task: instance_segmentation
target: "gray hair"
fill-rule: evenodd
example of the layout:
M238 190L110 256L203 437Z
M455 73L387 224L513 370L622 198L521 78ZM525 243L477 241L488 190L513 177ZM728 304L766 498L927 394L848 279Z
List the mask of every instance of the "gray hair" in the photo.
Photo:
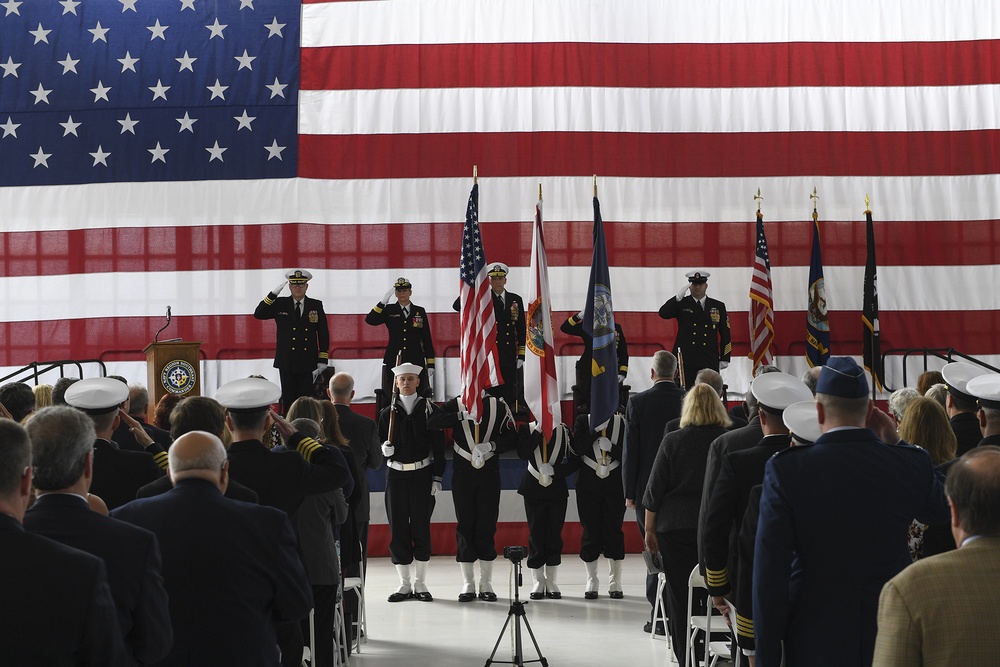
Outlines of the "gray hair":
M300 417L289 422L297 431L305 436L318 440L322 440L322 429L319 423L310 418Z
M946 400L949 392L946 384L942 383L937 383L928 388L924 395L929 398L931 398L938 402L942 407L946 407Z
M654 375L658 378L672 379L676 373L678 363L676 358L670 351L664 350L659 350L652 356L652 367Z
M769 373L778 372L782 372L781 369L774 365L760 365L753 374L755 378L761 375Z
M355 384L354 378L349 374L345 372L338 372L331 377L329 383L329 390L332 396L341 399L348 399L354 390Z
M915 388L908 387L904 387L897 390L891 394L888 400L888 408L897 421L901 421L909 402L920 395Z
M8 419L0 419L0 496L8 498L13 496L17 493L25 468L31 464L31 451L29 438L24 428L18 423Z
M34 486L43 491L57 491L71 486L82 477L87 456L93 451L96 437L93 422L86 414L67 406L51 406L38 411L28 422L26 429L31 442L32 458L34 469Z
M822 368L822 366L815 366L806 370L801 377L801 381L808 387L813 395L816 396L816 389Z
M721 397L723 391L724 383L721 374L714 370L706 368L702 368L696 375L695 380L695 384L705 384L714 389L717 395Z
M129 414L134 415L145 415L147 411L149 403L149 394L147 389L143 386L138 384L129 385L130 393L130 401Z
M950 467L945 486L946 494L951 500L963 530L970 535L995 536L1000 535L1000 448L993 446L979 446L969 451Z

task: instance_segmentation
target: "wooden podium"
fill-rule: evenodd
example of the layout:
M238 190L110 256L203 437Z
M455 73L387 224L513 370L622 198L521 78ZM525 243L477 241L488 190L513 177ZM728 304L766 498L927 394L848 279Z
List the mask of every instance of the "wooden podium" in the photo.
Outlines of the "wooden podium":
M147 413L147 422L152 423L156 405L165 394L176 394L184 397L201 395L200 360L200 341L180 341L176 342L155 342L148 345L144 350L147 362L147 386L151 397Z

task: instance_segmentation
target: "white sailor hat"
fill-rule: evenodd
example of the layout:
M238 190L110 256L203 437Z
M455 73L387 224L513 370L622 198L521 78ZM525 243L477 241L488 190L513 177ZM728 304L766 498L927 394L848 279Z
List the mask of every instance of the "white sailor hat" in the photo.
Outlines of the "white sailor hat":
M422 372L422 367L416 364L406 362L391 369L396 377L405 374L411 374L418 375Z
M311 280L313 276L309 271L302 269L294 269L286 272L285 276L289 283L294 285L297 284L304 284Z
M966 386L968 393L975 397L981 407L989 409L1000 409L1000 374L990 373L986 373L975 378L969 381Z
M129 396L129 387L119 380L106 377L85 379L74 383L67 389L64 397L67 404L91 415L105 414L116 410Z
M773 372L760 375L751 381L751 391L762 409L766 409L770 413L779 414L794 403L813 399L811 391L800 379L782 372Z
M697 270L686 273L686 277L690 283L697 284L706 283L710 276L709 272L701 270Z
M971 395L967 390L967 386L969 382L977 377L984 375L989 373L983 368L964 362L952 362L947 364L943 367L941 372L950 393L960 400L971 401L975 401L975 396Z
M800 444L813 444L822 434L818 420L818 414L816 402L812 398L790 405L782 412L782 418L785 425L789 430L793 438Z
M225 384L217 390L215 398L218 402L231 411L241 412L251 412L267 408L279 401L281 396L281 390L279 386L263 378L255 378L251 377L234 380Z
M489 277L506 277L509 271L509 267L503 263L498 262L491 265L489 271Z

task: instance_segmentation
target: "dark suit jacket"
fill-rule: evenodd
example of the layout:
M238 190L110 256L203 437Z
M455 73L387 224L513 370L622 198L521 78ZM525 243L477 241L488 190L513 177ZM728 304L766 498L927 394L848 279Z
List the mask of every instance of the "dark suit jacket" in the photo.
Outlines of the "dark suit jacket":
M27 532L17 520L6 514L0 514L0 586L4 601L0 606L0 663L14 665L75 666L79 665L112 666L127 664L127 657L103 561L95 556L65 546L47 538Z
M738 536L738 559L736 584L734 598L730 600L736 606L737 622L737 642L741 649L755 650L755 637L753 621L753 580L754 552L762 485L757 485L752 488L748 497L747 508L741 523Z
M114 511L113 517L144 527L158 535L163 557L163 567L175 637L174 647L162 665L279 665L275 624L294 621L306 617L313 603L310 584L296 550L296 539L287 515L275 509L226 499L211 482L195 479L181 480L170 492L152 498L136 500Z
M725 454L704 516L700 522L704 527L702 541L705 575L710 595L720 596L729 593L735 586L734 581L738 578L737 559L737 544L738 532L746 512L751 489L763 481L765 464L770 457L789 446L790 438L786 435L771 435L763 438L758 444L746 449Z
M391 367L396 365L397 352L402 351L402 363L410 362L426 368L435 366L435 356L429 320L425 309L410 302L408 316L404 318L401 306L397 303L385 305L378 303L366 317L365 322L372 326L384 325L388 331L389 339L382 362Z
M957 444L956 457L960 457L965 453L978 445L983 436L979 423L978 416L974 413L958 413L950 419L951 427L956 436Z
M98 439L95 443L91 492L104 500L109 509L114 509L134 499L139 488L163 476L164 472L149 453L122 450L105 440Z
M347 405L335 403L341 432L349 440L349 444L361 473L354 483L362 485L362 490L355 517L357 524L368 523L370 515L369 484L367 474L367 469L376 470L382 465L383 459L375 421L355 412Z
M640 505L656 455L662 440L666 422L679 416L684 394L683 390L671 381L662 381L656 383L649 389L631 397L626 408L627 427L622 457L624 495L626 499L633 499Z
M350 480L350 471L341 463L342 458L310 438L295 433L289 441L289 448L299 451L272 452L259 441L242 441L233 443L228 450L229 469L231 477L258 493L260 504L278 508L292 515L306 495L328 491L344 487Z
M122 421L119 426L112 434L112 440L122 449L133 451L148 451L140 446L126 423ZM172 439L168 431L150 425L140 420L140 424L147 434L161 447L166 451L172 443Z
M515 367L518 359L524 360L525 356L526 332L525 310L521 296L504 290L504 299L502 303L500 299L491 289L491 295L494 311L497 333L496 339L499 365L506 367ZM453 310L460 313L460 297L453 302Z
M297 373L303 373L315 370L319 362L327 362L329 354L329 333L327 317L324 311L322 301L306 296L303 301L303 314L301 318L297 316L293 297L277 297L270 293L258 305L254 313L254 318L262 320L274 319L276 326L276 342L274 367L286 371Z
M225 494L225 497L235 500L257 504L259 501L259 496L255 491L244 485L230 478ZM136 498L148 498L168 492L174 487L169 477L165 476L141 487L136 494Z
M756 541L753 579L757 664L763 667L779 665L783 639L787 665L871 665L875 640L878 597L884 583L911 563L907 542L908 529L914 518L924 523L943 523L949 515L941 478L926 451L909 445L885 445L868 429L854 428L825 433L811 446L789 448L772 457L766 465Z
M57 493L40 495L23 520L27 530L98 557L104 561L127 652L136 664L153 663L166 655L173 640L166 593L161 572L161 557L156 537L150 532L124 522L109 518L91 510L83 498L75 495Z

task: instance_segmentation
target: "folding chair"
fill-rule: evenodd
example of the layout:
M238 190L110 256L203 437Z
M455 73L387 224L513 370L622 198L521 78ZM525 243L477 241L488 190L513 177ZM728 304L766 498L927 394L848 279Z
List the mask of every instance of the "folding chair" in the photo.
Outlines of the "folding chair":
M361 653L361 643L367 643L367 613L365 601L365 591L364 568L360 566L359 571L359 576L353 577L345 577L343 583L343 591L345 596L349 591L353 591L358 597L358 605L356 617L352 618L351 627L355 638L352 644L352 648L355 652Z
M689 576L687 602L687 625L685 655L685 667L700 667L699 662L696 658L696 647L699 634L705 633L706 659L710 645L711 630L714 618L716 624L720 623L725 624L725 620L714 611L714 607L709 603L706 615L692 615L691 607L695 589L705 589L707 594L707 585L699 570L696 564Z
M730 637L729 641L710 641L708 647L708 655L712 658L709 667L715 667L720 659L728 660L734 655L733 667L739 667L742 663L742 656L738 646L736 634L737 630L736 625L736 608L728 599L724 601L729 605ZM727 620L723 617L721 617L724 623Z
M666 640L668 652L671 648L671 640L669 632L666 631L668 621L666 608L663 599L663 595L666 585L666 578L664 572L659 572L655 599L652 617L651 638L656 639L660 638L656 633L657 622L661 624L665 631L662 638Z

